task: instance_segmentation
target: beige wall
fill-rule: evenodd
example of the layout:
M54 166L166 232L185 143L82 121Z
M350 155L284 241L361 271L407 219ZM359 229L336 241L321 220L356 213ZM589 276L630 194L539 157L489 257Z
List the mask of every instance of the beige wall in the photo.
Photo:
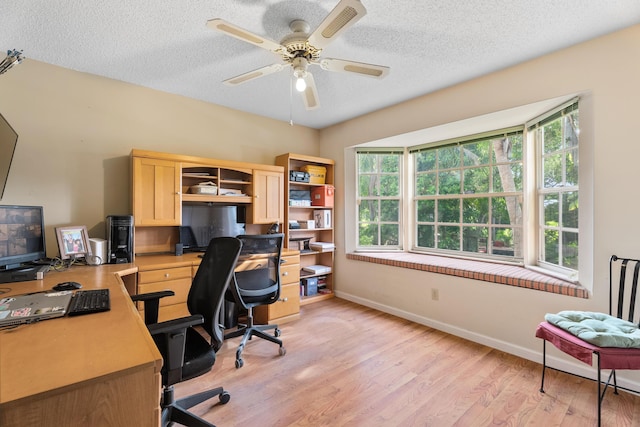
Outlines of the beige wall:
M104 237L104 219L107 214L131 214L129 156L133 148L274 165L275 156L287 152L318 155L318 131L273 120L194 100L26 59L24 63L0 77L0 111L20 135L2 204L28 204L45 206L47 254L52 257L58 254L54 227L62 225L87 225L90 237Z
M343 245L339 245L336 257L336 284L338 295L476 340L534 360L541 360L541 342L534 337L535 328L546 312L556 312L565 309L607 310L608 258L614 253L621 256L640 257L640 226L638 222L640 207L637 185L640 181L638 126L640 90L640 25L431 94L325 129L321 133L320 155L336 159L336 182L342 183L351 176L345 176L345 148L367 142L575 93L585 94L581 109L581 136L591 152L581 152L581 161L589 159L594 167L580 174L584 190L592 181L593 193L581 190L581 219L594 239L593 250L582 267L594 276L586 286L593 286L594 296L588 300L452 277L346 260ZM345 191L337 191L336 210L337 240L353 239L348 226L345 230L345 209L351 207L344 200ZM558 366L575 370L581 365L567 364L569 358L553 361ZM431 301L430 288L439 288L440 301ZM640 376L626 375L638 381Z

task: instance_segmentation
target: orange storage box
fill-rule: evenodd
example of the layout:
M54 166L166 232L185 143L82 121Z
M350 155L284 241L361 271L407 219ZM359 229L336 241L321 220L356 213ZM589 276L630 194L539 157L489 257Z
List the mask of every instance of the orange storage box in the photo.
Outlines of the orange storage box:
M326 175L326 167L322 166L306 165L300 168L301 171L309 173L310 176L309 183L314 184L324 184Z
M324 185L326 186L317 187L313 188L311 192L311 205L315 206L334 207L334 195L335 187L330 185Z

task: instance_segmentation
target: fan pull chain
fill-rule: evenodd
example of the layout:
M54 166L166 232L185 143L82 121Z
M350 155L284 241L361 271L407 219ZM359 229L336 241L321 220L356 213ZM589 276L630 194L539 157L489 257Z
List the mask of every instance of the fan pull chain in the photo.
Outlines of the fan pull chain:
M293 126L292 112L293 94L293 74L291 74L290 79L290 126Z

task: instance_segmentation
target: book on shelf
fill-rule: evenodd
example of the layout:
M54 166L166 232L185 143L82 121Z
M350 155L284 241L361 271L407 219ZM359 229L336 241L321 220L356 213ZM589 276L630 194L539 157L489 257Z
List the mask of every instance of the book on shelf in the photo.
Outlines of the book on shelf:
M312 250L319 252L330 252L334 251L335 247L335 244L331 242L311 242L310 241L309 246Z

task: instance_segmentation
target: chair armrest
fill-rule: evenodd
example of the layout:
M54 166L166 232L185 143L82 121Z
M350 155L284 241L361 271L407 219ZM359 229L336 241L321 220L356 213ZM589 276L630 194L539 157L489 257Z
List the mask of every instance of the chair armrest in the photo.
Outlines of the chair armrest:
M159 304L159 300L164 297L176 295L173 291L169 290L164 290L162 291L154 292L142 294L132 295L131 300L135 302L139 301L144 303L144 307L145 317L144 315L145 324L149 325L157 323L158 319Z
M204 323L204 319L202 315L192 315L185 317L149 325L147 326L159 350L163 357L164 363L162 370L167 379L167 384L174 384L182 380L182 367L184 363L185 348L187 331L190 327Z

